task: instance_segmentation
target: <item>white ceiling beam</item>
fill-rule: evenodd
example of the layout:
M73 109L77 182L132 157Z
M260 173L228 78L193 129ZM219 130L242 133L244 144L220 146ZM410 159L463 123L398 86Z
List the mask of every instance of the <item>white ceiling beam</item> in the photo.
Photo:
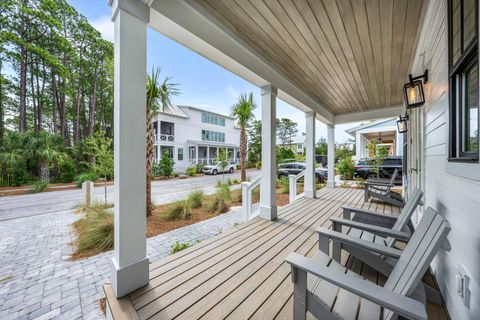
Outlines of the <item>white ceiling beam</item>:
M396 105L392 106L381 108L360 112L349 113L336 115L334 118L334 123L339 124L355 122L371 120L393 117L403 114L405 109L403 105Z
M154 0L151 5L150 20L150 26L159 32L174 40L259 87L270 84L278 88L278 97L293 106L305 112L313 110L317 113L317 119L328 124L334 123L334 116L321 103L307 94L262 58L242 41L219 23L202 8L192 1L168 0Z

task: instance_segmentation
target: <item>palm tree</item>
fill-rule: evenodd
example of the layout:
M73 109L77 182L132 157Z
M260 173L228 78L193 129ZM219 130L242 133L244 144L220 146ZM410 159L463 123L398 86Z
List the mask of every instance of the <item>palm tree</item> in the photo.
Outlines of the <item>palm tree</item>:
M158 85L158 81L161 70L160 68L152 68L151 75L147 75L147 79L146 94L147 98L146 105L146 172L146 208L147 216L151 216L153 207L151 200L151 179L152 165L154 154L154 133L153 118L155 117L159 110L164 111L172 107L172 97L180 94L180 90L177 88L178 83L170 83L171 77L166 77L162 84Z
M247 144L247 139L246 130L255 117L254 118L253 110L257 107L253 99L253 93L249 93L248 96L246 93L239 96L237 103L233 107L232 115L236 120L241 129L240 136L240 151L241 173L241 182L246 181L246 166Z
M26 147L25 154L26 158L32 159L38 166L39 176L42 181L49 181L50 175L49 167L52 162L62 160L67 154L59 148L60 142L58 137L46 131L42 131L34 135L27 135Z

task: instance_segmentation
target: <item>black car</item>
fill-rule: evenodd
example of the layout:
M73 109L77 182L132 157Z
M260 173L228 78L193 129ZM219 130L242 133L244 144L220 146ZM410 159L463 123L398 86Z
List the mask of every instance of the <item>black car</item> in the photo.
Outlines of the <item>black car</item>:
M381 177L377 177L377 174L374 170L374 159L365 159L359 160L355 166L355 170L354 177L359 177L364 179L377 178L391 178L392 175L395 169L398 169L398 174L396 179L396 183L402 183L402 179L403 157L388 157L383 160L383 164L380 166L379 175Z
M306 170L306 164L304 163L287 163L279 165L278 172L278 178L280 179L286 177L290 175L296 175ZM315 171L317 182L322 183L326 180L327 176L327 169L321 168L317 168Z

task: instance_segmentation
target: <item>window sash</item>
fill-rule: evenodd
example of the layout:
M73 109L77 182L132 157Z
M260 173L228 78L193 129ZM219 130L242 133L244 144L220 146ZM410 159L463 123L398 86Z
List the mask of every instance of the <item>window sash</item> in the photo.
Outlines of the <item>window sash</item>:
M478 162L479 156L479 151L471 152L465 151L466 132L467 127L465 122L467 110L465 92L466 94L466 81L465 76L467 71L477 62L477 73L478 71L479 52L478 47L478 2L475 0L475 32L474 36L469 43L464 43L465 36L464 31L465 22L464 9L465 2L460 0L460 16L459 20L460 28L460 44L460 56L458 56L454 62L453 25L453 0L448 0L448 36L449 85L449 115L449 161L453 161ZM479 113L479 96L477 93L477 129L480 125ZM480 139L477 134L477 139Z

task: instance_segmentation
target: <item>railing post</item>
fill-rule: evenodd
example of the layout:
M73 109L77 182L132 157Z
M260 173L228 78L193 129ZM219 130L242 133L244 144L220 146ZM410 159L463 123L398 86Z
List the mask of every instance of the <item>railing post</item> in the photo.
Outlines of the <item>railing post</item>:
M294 175L290 175L288 176L289 182L289 203L291 203L294 201L295 201L297 193L296 176Z
M241 183L242 195L242 208L245 221L249 221L248 220L250 213L250 209L251 201L249 195L249 187L250 183L248 182L243 182Z

